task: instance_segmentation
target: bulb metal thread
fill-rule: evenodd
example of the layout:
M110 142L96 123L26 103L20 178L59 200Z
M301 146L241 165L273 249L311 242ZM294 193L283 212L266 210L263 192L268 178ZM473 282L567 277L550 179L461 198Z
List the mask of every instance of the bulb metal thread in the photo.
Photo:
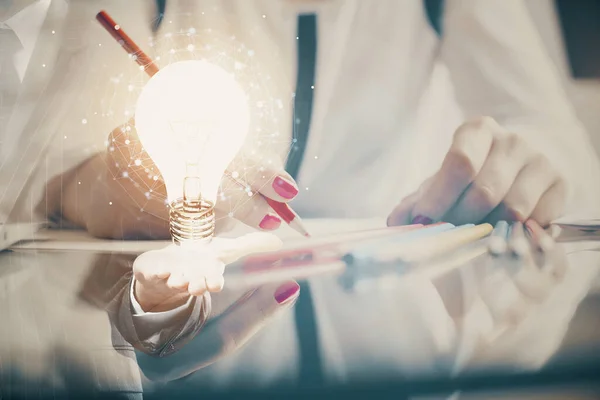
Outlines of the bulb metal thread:
M214 235L215 227L215 222L214 203L203 199L194 201L179 199L171 202L169 215L170 219L170 232L174 243L178 245L187 242L191 242L210 241Z

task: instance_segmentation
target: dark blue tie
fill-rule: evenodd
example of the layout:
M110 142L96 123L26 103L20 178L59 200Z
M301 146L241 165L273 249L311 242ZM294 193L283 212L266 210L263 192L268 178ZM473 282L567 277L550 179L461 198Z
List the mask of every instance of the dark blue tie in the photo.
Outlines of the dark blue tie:
M298 72L294 103L292 128L293 134L293 139L285 169L296 179L297 178L304 154L309 133L313 101L317 47L317 31L316 18L314 14L298 16L297 39ZM319 386L323 380L322 368L314 308L309 285L305 282L300 282L301 293L295 308L295 319L299 345L300 361L299 383L303 386Z

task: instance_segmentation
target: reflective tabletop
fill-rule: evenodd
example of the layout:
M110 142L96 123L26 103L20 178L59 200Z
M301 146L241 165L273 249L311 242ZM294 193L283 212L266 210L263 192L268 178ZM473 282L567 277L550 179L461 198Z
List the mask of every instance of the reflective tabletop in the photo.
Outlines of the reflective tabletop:
M487 255L436 274L382 275L348 289L335 273L314 274L301 283L300 298L310 292L312 312L300 314L293 303L272 313L264 303L240 309L239 305L277 285L272 281L259 287L227 286L228 272L224 292L211 295L211 314L197 334L173 353L152 356L132 347L123 331L131 328L121 302L129 295L135 254L87 251L15 250L0 253L0 317L0 398L59 398L68 393L127 398L195 398L199 396L221 398L267 394L280 396L327 395L429 398L476 398L482 393L496 393L499 398L533 398L551 393L563 393L556 398L598 398L600 391L597 382L600 359L600 293L597 282L598 252L581 251L581 243L560 245L556 259L565 261L564 269L552 272L552 279L492 263ZM317 363L299 337L298 324L315 327ZM326 234L353 228L348 224L308 220ZM229 339L230 330L246 329L243 344ZM258 321L242 328L244 318Z

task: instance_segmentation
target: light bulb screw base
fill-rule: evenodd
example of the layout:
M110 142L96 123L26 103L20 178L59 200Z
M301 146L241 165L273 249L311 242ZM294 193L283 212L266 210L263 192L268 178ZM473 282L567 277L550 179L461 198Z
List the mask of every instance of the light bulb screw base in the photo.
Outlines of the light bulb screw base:
M170 232L174 243L178 245L190 242L207 242L211 240L214 235L215 229L215 222L214 203L203 199L192 201L181 199L177 199L170 204L169 218L170 224Z

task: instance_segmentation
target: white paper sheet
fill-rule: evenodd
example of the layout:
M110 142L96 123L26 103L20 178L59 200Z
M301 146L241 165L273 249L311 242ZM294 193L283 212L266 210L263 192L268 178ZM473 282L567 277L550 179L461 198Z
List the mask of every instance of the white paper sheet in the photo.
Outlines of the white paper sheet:
M147 251L163 248L170 244L170 241L160 240L141 241L129 240L105 240L92 237L87 232L78 230L62 230L44 229L36 233L32 240L22 241L9 248L14 251L84 251L102 253L140 254ZM381 219L309 219L303 221L314 239L332 234L365 230L385 227L385 221ZM302 242L309 245L313 239L305 239L286 225L274 233L286 243L294 244ZM239 224L235 229L219 236L226 237L236 237L254 231L249 227Z

